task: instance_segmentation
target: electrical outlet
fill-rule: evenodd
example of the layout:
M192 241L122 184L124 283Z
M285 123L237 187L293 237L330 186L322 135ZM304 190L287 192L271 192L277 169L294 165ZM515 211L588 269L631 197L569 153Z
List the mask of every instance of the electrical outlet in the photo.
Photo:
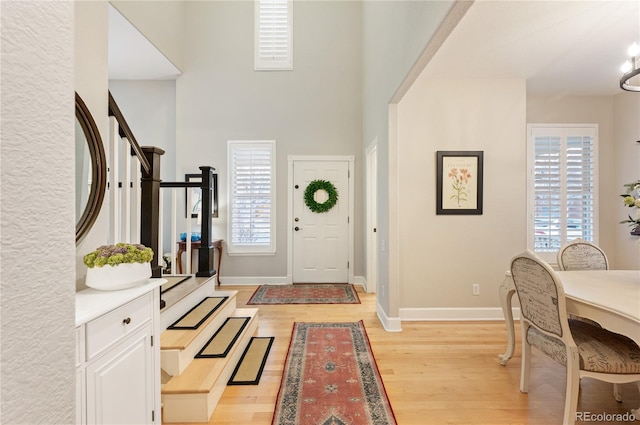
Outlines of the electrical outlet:
M472 287L472 292L474 296L476 296L480 294L480 284L473 284Z

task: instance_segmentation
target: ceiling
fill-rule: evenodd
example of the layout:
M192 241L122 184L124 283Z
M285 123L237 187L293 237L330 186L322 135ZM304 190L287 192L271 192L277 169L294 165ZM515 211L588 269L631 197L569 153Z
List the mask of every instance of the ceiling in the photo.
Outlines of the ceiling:
M129 80L133 79L158 80L175 79L182 73L113 6L109 3L108 34L108 65L109 79L118 80Z
M433 77L462 78L523 78L527 80L527 93L543 95L611 95L619 93L620 66L626 59L626 50L633 41L640 41L640 0L608 1L585 0L573 1L531 1L519 0L505 1L477 0L444 43L424 71ZM110 4L109 21L109 79L175 79L182 73L126 19Z
M627 48L635 41L640 43L640 1L499 1L477 0L443 44L425 70L432 77L463 78L512 78L527 79L527 94L542 95L612 95L622 92L619 86L620 67L627 58Z

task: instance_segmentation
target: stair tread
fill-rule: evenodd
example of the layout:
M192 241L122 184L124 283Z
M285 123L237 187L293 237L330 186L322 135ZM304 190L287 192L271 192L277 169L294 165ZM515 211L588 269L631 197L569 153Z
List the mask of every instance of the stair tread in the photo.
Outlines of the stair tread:
M195 275L167 275L166 278L188 278L187 280L171 289L161 294L161 299L165 302L165 306L161 309L161 313L168 310L187 296L194 291L204 285L206 285L213 280L213 284L215 287L215 276L211 277L195 277Z
M258 308L253 308L249 309L238 309L229 317L251 317L250 321L226 357L220 358L194 358L184 371L180 375L174 376L163 386L162 394L198 393L207 393L212 390L218 378L227 365L232 354L237 349L240 342L247 337L247 333L252 333L251 328L251 324L257 320Z
M216 311L208 317L206 321L201 324L197 329L167 329L162 332L160 339L160 350L183 350L188 347L191 343L225 308L228 304L234 301L237 291L218 291L211 296L218 297L228 297Z

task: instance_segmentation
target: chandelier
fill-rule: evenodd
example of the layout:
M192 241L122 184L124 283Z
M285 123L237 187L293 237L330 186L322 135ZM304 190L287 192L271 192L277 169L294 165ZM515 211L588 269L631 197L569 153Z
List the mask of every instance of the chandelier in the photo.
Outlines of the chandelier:
M633 85L630 81L631 79L640 73L640 47L637 43L633 43L628 50L629 59L622 65L621 70L623 74L620 80L620 86L623 90L635 92L640 92L640 85Z

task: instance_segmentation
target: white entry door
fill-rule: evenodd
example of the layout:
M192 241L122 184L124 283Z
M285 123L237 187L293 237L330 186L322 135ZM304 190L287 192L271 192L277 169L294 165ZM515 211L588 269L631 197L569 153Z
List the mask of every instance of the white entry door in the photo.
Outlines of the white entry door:
M348 283L349 273L349 162L328 160L295 160L293 164L293 223L292 270L294 283ZM314 212L305 204L304 194L307 187L313 180L325 180L331 182L337 190L338 198L336 205L328 211L320 213ZM318 190L315 194L315 201L322 204L328 199L326 191Z

